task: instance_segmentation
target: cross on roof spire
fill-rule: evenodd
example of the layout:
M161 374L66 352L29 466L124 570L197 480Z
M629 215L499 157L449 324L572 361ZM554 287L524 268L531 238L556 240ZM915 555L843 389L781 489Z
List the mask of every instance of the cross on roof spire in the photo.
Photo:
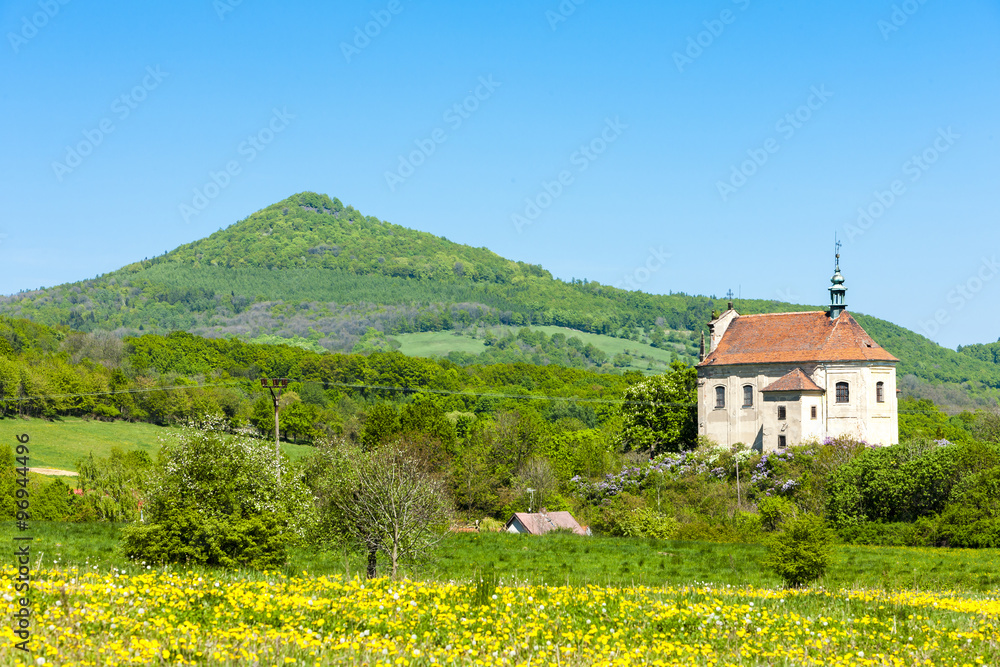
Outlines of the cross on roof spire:
M846 289L843 285L844 279L840 271L839 264L841 242L837 239L835 234L835 272L831 280L832 286L829 288L831 296L831 304L829 312L830 318L835 320L846 308L845 299Z

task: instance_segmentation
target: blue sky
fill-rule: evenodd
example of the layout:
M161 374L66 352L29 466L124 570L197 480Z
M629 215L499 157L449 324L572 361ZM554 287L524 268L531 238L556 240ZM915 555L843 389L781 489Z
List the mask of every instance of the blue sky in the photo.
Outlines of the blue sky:
M267 3L251 0L178 0L169 4L17 0L1 5L0 158L0 294L87 278L201 238L297 191L322 191L379 218L546 267L561 279L584 278L654 293L681 292L827 304L835 233L840 235L849 309L884 317L950 347L1000 338L1000 238L997 196L1000 177L1000 4L994 0L808 3L725 0L680 3L573 1L482 3L386 1L350 3Z

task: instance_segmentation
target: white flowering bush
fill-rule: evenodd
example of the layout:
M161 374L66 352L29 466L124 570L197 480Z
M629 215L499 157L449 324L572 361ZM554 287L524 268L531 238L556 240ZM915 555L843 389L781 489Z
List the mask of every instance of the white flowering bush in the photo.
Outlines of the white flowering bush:
M128 526L123 534L123 550L127 556L149 562L193 563L231 567L244 566L259 568L278 567L285 563L287 546L304 535L312 514L311 496L298 471L290 469L285 458L276 461L273 442L253 437L250 431L229 432L222 420L210 420L197 427L187 426L176 438L163 442L159 462L151 475L144 504L144 521Z

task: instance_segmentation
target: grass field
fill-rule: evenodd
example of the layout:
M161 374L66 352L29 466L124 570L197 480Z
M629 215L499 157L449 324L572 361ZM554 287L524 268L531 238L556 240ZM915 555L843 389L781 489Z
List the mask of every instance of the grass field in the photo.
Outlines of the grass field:
M198 568L156 568L121 561L115 554L118 526L33 523L31 548L34 619L31 662L67 665L195 664L424 665L775 665L1000 665L1000 604L992 566L998 552L839 547L835 566L818 588L783 590L758 565L760 546L557 535L458 534L447 537L435 562L416 568L399 580L359 578L361 559L298 549L284 572L257 573ZM0 661L13 664L15 636L9 623L0 627ZM10 562L2 564L4 577L17 575ZM14 599L6 599L8 618L16 612ZM10 539L13 525L3 524L3 539Z
M147 451L154 460L159 448L161 439L177 433L180 429L173 427L164 427L143 423L132 423L120 421L108 422L78 418L64 418L51 421L40 419L15 419L0 419L0 442L16 446L15 435L26 434L30 437L30 466L75 471L77 461L92 453L96 457L107 457L114 446L125 451L136 449ZM282 449L289 458L296 459L313 451L310 446L282 443Z
M446 536L431 561L403 568L407 577L442 580L467 580L477 572L492 572L505 580L544 585L684 585L696 582L735 586L777 586L781 581L759 565L765 551L762 545L568 535L522 536L503 533L456 533ZM999 550L891 548L838 545L832 565L820 585L829 588L874 588L892 590L956 590L971 593L1000 592L1000 573L996 566ZM32 522L33 552L43 563L129 570L135 566L115 552L120 525ZM301 547L292 550L287 573L306 571L318 575L364 575L364 555ZM15 529L9 521L0 527L0 538L10 544Z
M528 327L533 330L542 331L550 336L556 333L563 333L567 338L576 336L585 344L592 344L612 358L617 354L624 352L634 356L633 363L627 369L649 372L648 363L652 360L656 372L663 371L676 356L672 351L655 348L644 342L634 341L603 335L583 332L563 327L551 326ZM400 352L411 356L428 357L443 357L452 351L478 354L487 349L482 339L473 337L471 333L458 334L452 331L402 334L391 336L401 343ZM501 337L510 332L516 333L519 327L505 326L497 326L489 329L494 335ZM643 355L649 358L642 360L638 357Z

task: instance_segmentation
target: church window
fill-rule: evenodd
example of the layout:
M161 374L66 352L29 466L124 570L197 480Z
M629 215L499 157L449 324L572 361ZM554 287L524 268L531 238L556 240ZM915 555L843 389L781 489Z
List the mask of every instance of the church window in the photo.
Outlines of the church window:
M811 419L817 419L817 406L813 405L810 410L811 414Z
M778 419L781 420L785 420L786 418L786 406L782 405L778 405Z
M721 408L725 408L725 388L722 386L717 386L715 389L716 397L716 401L715 406L717 409Z
M781 435L779 436L778 437L778 446L781 450L782 449L786 448L786 436L782 435Z
M745 385L743 388L743 407L753 407L753 389L751 385Z
M879 381L876 385L876 399L878 403L885 403L884 390L884 382Z
M849 403L849 386L847 382L838 382L836 385L836 403Z

